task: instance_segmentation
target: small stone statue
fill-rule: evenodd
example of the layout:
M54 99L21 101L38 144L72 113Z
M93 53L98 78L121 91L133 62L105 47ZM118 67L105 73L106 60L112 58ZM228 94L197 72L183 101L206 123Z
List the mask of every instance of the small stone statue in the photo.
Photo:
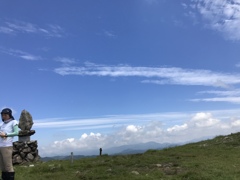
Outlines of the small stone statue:
M19 128L24 131L26 130L30 130L31 129L33 124L33 120L31 114L27 111L25 110L24 109L21 113L19 121Z
M21 113L19 121L19 125L18 126L21 130L19 132L19 137L24 136L29 136L29 137L34 134L35 134L35 130L31 130L32 126L34 123L33 124L33 119L31 115L28 111L24 110ZM26 140L30 140L29 138Z
M18 127L22 130L20 130L18 135L19 140L18 141L13 143L13 164L22 164L31 162L35 162L40 160L40 157L38 153L38 144L36 140L32 141L30 140L30 136L34 134L35 132L35 130L31 130L33 124L33 119L31 115L28 111L24 110L21 113L19 120L19 124Z

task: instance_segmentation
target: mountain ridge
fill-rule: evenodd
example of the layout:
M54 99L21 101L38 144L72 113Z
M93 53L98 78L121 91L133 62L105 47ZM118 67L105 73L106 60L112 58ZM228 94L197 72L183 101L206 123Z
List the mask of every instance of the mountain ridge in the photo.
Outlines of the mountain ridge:
M123 155L132 154L143 153L148 150L151 149L159 150L162 149L176 146L181 144L167 143L158 143L151 141L150 142L142 143L127 145L118 146L105 149L103 147L102 151L102 155ZM57 160L64 160L69 159L72 157L69 155L65 155L67 156L61 155L63 156L57 156L43 157L41 159L42 161ZM73 155L73 159L78 159L91 157L95 157L99 155L95 154L91 154L93 155Z

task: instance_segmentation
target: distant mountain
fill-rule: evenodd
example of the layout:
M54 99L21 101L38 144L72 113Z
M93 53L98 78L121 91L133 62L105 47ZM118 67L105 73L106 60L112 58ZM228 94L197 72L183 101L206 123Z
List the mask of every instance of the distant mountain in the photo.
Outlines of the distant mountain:
M119 153L115 154L116 155L122 155L135 154L140 154L146 152L146 150L137 150L127 149L125 150L124 150Z
M117 147L110 148L105 150L105 152L103 149L103 154L107 154L111 155L116 154L129 154L142 153L150 149L157 149L157 150L170 147L177 146L177 144L163 143L159 144L161 143L152 142L148 142L146 143L141 143L130 145L125 145Z
M141 143L130 145L125 145L116 147L108 148L106 149L102 148L102 155L106 155L104 154L111 155L119 155L124 154L124 155L128 154L132 154L143 153L148 150L150 149L154 149L158 150L170 147L178 146L179 144L162 143L162 144L154 142L149 142L145 143ZM71 159L71 156L69 155L67 156L60 156L46 157L42 157L41 159L42 161L59 160L64 160ZM92 151L92 155L74 155L73 158L76 159L87 158L91 157L95 157L99 155L98 153L96 156L96 151Z

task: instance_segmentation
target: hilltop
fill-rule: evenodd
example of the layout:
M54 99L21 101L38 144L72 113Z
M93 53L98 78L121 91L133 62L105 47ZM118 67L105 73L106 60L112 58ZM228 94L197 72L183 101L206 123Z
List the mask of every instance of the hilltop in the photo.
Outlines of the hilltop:
M149 150L144 153L125 155L117 155L111 156L105 155L96 157L74 160L72 164L70 160L56 160L34 164L30 167L24 166L15 166L16 174L16 179L21 180L26 179L24 180L59 179L70 179L103 180L107 179L116 180L127 179L131 180L152 179L162 179L166 180L171 179L194 180L236 180L240 179L240 133L236 133L225 136L218 136L212 139L207 140L175 147L167 148L160 150Z

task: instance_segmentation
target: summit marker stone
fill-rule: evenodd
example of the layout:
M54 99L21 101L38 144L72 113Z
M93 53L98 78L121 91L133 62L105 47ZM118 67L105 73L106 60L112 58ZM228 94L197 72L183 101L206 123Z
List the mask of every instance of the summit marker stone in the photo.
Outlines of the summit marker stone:
M38 151L38 144L36 140L30 140L30 135L31 137L34 133L35 135L35 130L31 130L33 123L34 125L32 116L29 112L24 109L21 113L18 126L21 130L19 130L18 139L18 141L14 142L13 143L13 152L12 156L13 160L13 164L22 164L26 163L39 161L41 157L39 156Z
M27 130L27 131L31 130L32 126L34 123L33 124L33 119L31 115L28 111L24 110L22 110L19 121L19 128L23 131Z

